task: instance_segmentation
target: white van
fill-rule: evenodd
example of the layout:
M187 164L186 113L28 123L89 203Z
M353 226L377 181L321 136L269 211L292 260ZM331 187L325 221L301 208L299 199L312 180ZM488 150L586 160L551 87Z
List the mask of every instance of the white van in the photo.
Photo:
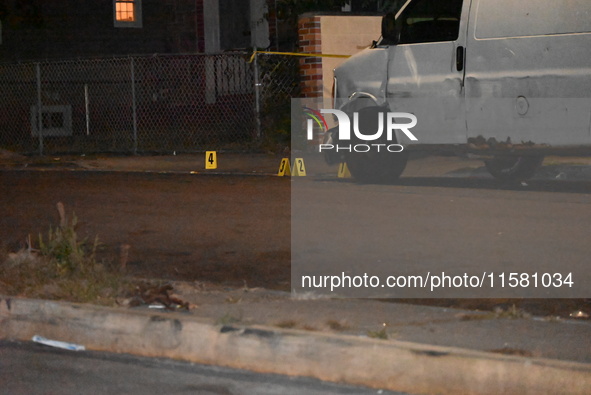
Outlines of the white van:
M412 130L418 141L411 141L403 134L396 132L397 142L405 147L403 153L374 152L329 154L328 159L334 161L345 159L353 176L362 181L379 182L397 179L405 168L409 149L433 149L475 153L483 156L488 170L496 177L507 180L524 179L533 175L546 154L582 155L591 152L591 0L408 0L396 14L384 17L382 24L382 38L373 46L350 58L335 70L335 108L350 114L358 111L360 119L370 119L380 112L407 112L415 115L419 123ZM327 142L338 143L336 128L329 131ZM370 122L367 131L375 130L376 122Z

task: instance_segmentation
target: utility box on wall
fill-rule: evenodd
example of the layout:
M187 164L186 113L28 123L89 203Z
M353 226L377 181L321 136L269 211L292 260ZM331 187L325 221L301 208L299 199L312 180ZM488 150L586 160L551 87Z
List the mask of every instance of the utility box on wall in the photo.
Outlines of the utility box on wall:
M72 109L71 105L49 105L41 107L41 127L43 136L72 136ZM31 131L33 136L39 136L39 130L38 110L36 105L32 105L30 109Z

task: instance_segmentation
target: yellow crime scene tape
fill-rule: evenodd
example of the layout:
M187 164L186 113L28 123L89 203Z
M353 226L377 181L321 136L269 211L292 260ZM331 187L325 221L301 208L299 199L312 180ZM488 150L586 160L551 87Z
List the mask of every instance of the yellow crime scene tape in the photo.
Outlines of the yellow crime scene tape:
M303 53L285 52L263 51L254 51L252 55L249 60L249 64L253 62L257 54L265 54L288 55L292 56L311 57L317 57L338 58L348 58L352 55L329 54L311 53Z

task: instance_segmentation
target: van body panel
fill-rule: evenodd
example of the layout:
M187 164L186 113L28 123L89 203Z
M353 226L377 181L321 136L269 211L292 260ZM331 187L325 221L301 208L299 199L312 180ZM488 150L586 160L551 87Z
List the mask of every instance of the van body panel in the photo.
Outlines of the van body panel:
M405 144L466 144L466 130L464 97L464 67L458 67L457 60L458 50L464 51L468 24L462 21L468 18L470 1L455 0L452 7L443 6L430 12L424 0L421 4L408 3L397 16L405 22L401 24L401 43L389 46L389 53L387 99L391 111L412 112L418 119L417 126L413 130L419 141L413 142L401 136L399 141ZM420 25L433 23L433 29L425 35L414 33L410 30L419 31ZM445 20L446 24L438 25L439 19ZM429 43L429 37L437 41ZM410 31L405 38L405 29ZM449 26L450 35L445 31ZM437 15L442 17L433 19Z
M419 141L413 142L407 139L397 140L405 144L420 143L424 144L459 143L466 143L466 135L465 108L463 104L463 73L455 70L455 59L456 43L450 42L439 42L427 44L413 44L394 46L389 47L389 77L387 89L387 99L390 110L400 112L411 112L416 116L418 121L417 126L412 129Z
M591 31L591 11L588 0L523 0L519 1L511 0L481 0L477 2L473 0L474 5L473 9L475 13L472 18L476 27L474 37L478 39L486 39L554 35L577 33Z
M468 35L465 89L468 141L476 146L505 145L511 147L515 145L534 146L571 146L591 144L591 33L555 33L572 30L572 26L591 28L591 22L576 20L591 15L591 2L576 0L555 1L537 0L518 2L503 0L473 0L470 26ZM569 18L558 22L550 17L553 10L557 11L555 17ZM576 4L577 8L565 9L570 4ZM532 15L537 17L534 24L531 19ZM552 34L541 35L545 30ZM493 21L497 21L495 30Z
M374 48L372 49L367 49L353 56L335 70L335 77L338 82L336 86L335 99L335 108L342 109L349 105L352 100L371 97L378 101L376 105L381 106L385 104L385 97L387 78L388 53L387 48Z

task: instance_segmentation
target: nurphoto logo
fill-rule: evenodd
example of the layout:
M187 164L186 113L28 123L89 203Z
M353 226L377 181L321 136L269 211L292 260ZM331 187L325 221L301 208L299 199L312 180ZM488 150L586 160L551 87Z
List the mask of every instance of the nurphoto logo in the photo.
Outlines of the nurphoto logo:
M331 141L319 144L319 151L321 152L333 150L337 152L347 151L348 152L365 152L374 151L401 152L405 148L400 144L391 142L395 141L395 137L394 130L400 130L408 138L412 141L418 141L415 135L409 130L417 125L417 119L415 115L403 112L391 112L375 114L377 117L377 129L374 125L375 130L367 131L367 126L360 128L360 117L358 112L353 113L353 122L351 122L349 115L343 111L334 109L322 109L319 111L304 107L305 114L311 118L307 119L307 137L308 141L314 140L314 121L325 133L328 129L327 122L322 114L332 114L336 116L338 123L338 133ZM357 141L367 142L368 143L346 144L351 141L353 135ZM385 131L387 143L376 143L381 139ZM401 119L406 119L411 121L404 123L397 123L396 121ZM373 126L373 120L369 120Z

